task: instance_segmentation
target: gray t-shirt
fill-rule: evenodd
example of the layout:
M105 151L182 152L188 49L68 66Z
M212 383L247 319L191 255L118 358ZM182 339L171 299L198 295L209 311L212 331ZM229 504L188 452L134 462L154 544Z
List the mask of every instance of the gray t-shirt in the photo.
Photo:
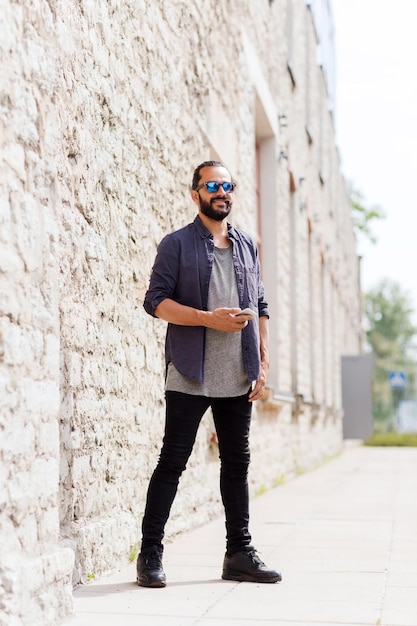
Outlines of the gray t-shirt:
M204 382L200 383L185 377L179 373L171 361L168 365L166 384L166 390L210 397L233 397L243 395L248 391L250 384L248 380L243 361L241 337L241 332L225 332L206 328L206 335L204 366ZM232 244L227 248L214 248L214 259L208 295L208 310L224 307L239 307L239 300L233 263Z

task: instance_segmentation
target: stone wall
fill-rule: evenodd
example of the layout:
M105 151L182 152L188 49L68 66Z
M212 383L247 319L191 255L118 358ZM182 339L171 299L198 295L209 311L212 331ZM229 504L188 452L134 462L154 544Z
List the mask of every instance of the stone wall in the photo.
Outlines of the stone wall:
M0 0L0 434L0 490L0 623L9 626L50 626L71 610L71 586L126 563L136 553L147 483L158 455L163 424L163 350L165 323L148 317L141 306L157 245L163 234L192 220L195 210L188 193L193 167L206 158L223 158L239 183L232 221L260 240L266 286L271 305L271 372L268 397L257 405L252 430L251 494L257 494L337 453L341 445L340 355L361 350L360 303L358 267L349 206L339 164L323 74L315 60L316 30L304 0L293 0L292 76L288 70L288 0L161 2L106 0L67 2L60 0ZM205 417L167 527L167 539L222 513L218 490L218 455L211 417ZM257 212L257 174L264 200Z

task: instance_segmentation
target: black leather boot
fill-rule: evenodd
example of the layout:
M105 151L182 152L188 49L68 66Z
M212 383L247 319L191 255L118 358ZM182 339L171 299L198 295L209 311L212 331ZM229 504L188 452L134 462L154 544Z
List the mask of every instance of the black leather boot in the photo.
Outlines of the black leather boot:
M162 558L163 548L155 545L142 550L137 559L137 584L140 586L158 588L166 586L166 577L162 565Z
M231 555L226 554L224 560L222 578L226 580L230 580L263 583L273 583L281 581L282 577L280 572L270 569L262 561L254 548L250 550L238 552Z

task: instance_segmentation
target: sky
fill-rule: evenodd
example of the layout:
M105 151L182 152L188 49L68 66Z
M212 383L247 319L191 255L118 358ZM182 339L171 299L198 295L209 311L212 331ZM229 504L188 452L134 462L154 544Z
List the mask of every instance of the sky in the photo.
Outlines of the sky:
M416 4L415 0L332 0L335 29L336 61L336 139L341 159L342 174L363 194L365 206L381 205L387 217L372 227L378 242L374 245L361 243L358 250L362 257L362 287L366 292L386 277L400 284L403 292L408 293L417 318L417 206L416 198L417 176L417 67Z

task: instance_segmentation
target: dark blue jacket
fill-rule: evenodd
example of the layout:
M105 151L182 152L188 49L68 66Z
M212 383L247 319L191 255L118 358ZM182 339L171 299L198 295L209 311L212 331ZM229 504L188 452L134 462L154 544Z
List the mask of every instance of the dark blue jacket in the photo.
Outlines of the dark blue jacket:
M155 317L155 309L166 298L172 299L181 304L207 311L208 293L214 255L214 247L213 236L197 216L193 222L163 238L158 247L148 289L145 296L144 307L149 314ZM236 276L240 309L249 307L258 312L259 316L269 316L263 285L260 279L260 269L257 248L250 236L228 224L228 238L233 241L233 260ZM180 374L203 383L204 371L205 326L182 326L169 323L167 329L165 351L166 364L172 361ZM249 381L257 380L260 370L260 353L258 319L250 321L241 331L244 362ZM227 373L227 363L222 365Z

